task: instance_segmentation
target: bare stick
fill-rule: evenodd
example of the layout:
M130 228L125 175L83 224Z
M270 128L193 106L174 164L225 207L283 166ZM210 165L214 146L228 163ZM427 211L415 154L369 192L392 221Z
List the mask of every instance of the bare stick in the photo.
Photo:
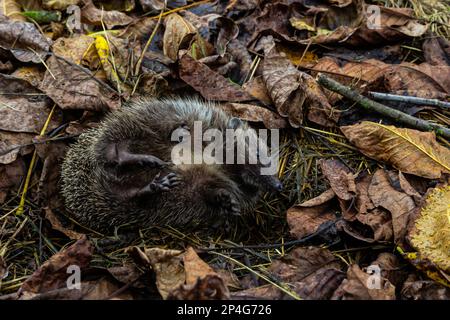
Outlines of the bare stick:
M377 100L382 100L399 102L403 102L421 105L436 106L445 109L450 109L450 102L441 101L437 99L429 99L411 96L407 96L391 94L375 92L368 92L372 97Z
M368 110L376 112L394 120L412 127L425 131L434 131L439 135L448 139L450 139L450 129L444 127L440 125L424 120L417 118L369 99L363 96L354 90L322 74L318 74L318 83L324 87L334 92L336 92L349 99L357 103Z

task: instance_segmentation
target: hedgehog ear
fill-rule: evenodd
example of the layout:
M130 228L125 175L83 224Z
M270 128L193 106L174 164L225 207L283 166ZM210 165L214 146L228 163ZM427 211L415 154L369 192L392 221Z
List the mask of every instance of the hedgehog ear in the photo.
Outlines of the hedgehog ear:
M228 126L226 126L230 129L237 129L243 126L243 121L240 119L236 117L232 117L228 122Z

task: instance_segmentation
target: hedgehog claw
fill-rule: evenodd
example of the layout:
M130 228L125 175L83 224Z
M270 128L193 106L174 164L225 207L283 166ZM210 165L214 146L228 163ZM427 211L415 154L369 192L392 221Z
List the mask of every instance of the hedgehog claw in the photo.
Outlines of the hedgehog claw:
M150 188L156 191L168 191L172 188L180 184L181 183L181 179L174 173L170 173L162 177L161 177L160 173L158 173L150 184Z

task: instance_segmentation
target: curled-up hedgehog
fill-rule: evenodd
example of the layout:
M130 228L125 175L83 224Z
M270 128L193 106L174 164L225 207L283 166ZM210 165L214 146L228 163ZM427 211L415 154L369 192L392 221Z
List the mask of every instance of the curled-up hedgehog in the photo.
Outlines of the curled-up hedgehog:
M191 135L181 135L173 141L174 131L191 133L200 122L203 132L209 129L217 129L225 135L226 129L248 129L247 124L236 118L231 117L212 104L190 99L175 98L162 100L142 100L130 103L122 108L107 115L98 127L83 133L69 149L62 165L61 189L69 214L82 225L101 232L109 232L120 226L133 226L137 228L168 225L181 230L188 231L220 225L232 216L251 213L263 192L270 191L279 191L282 185L274 175L261 175L259 169L265 166L261 163L251 164L195 164L183 163L175 164L173 160L173 148Z

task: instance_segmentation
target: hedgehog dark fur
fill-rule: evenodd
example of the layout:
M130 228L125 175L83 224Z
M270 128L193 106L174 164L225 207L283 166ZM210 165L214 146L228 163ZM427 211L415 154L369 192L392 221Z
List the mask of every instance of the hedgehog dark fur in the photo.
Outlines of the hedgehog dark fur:
M68 151L62 166L62 192L67 209L76 221L85 226L101 232L112 231L115 227L132 225L138 228L144 227L169 225L173 227L188 230L219 225L231 216L251 212L266 184L278 187L280 182L275 178L260 178L244 166L208 165L204 164L194 165L171 165L171 151L174 144L171 140L172 131L180 127L192 129L194 121L202 121L203 129L215 128L222 131L234 125L232 118L213 105L195 100L176 98L161 100L142 100L130 103L119 110L112 112L96 128L83 133Z

